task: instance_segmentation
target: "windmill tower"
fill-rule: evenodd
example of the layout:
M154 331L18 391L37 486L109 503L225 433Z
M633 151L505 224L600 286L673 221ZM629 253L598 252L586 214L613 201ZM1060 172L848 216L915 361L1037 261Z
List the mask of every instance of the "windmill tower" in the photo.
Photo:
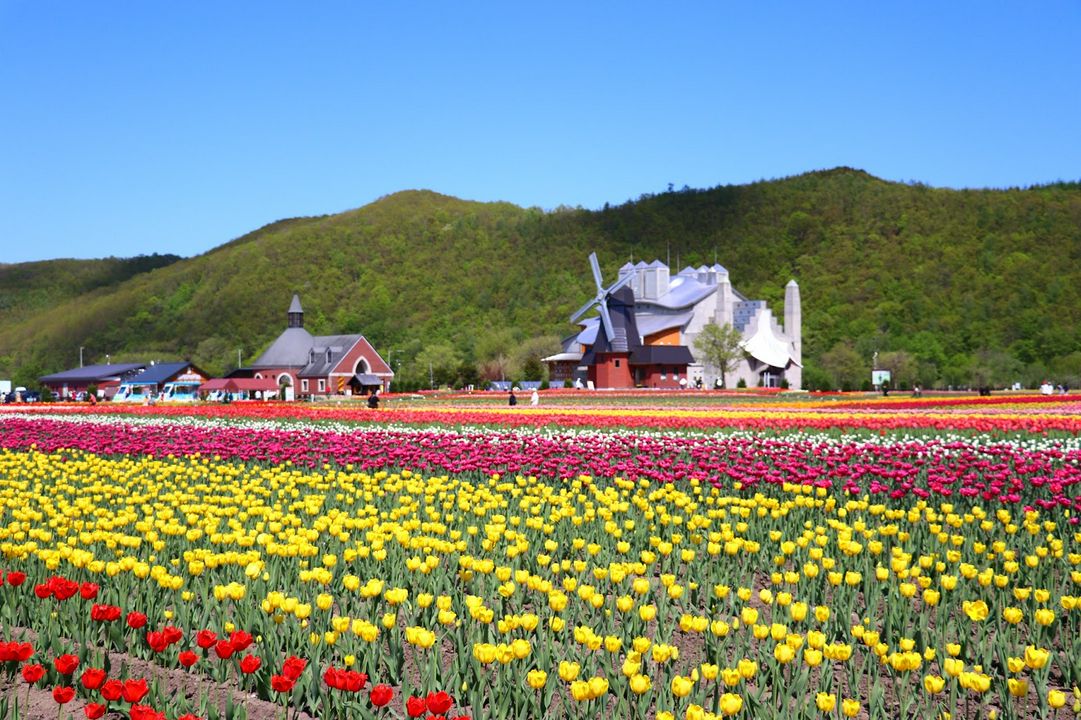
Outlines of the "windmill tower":
M573 324L595 307L601 317L595 341L582 358L582 364L589 367L589 379L598 387L634 387L635 383L630 364L631 355L642 345L635 318L635 301L633 291L627 286L635 276L633 273L626 275L608 287L604 287L596 253L590 253L589 260L598 293L569 318Z

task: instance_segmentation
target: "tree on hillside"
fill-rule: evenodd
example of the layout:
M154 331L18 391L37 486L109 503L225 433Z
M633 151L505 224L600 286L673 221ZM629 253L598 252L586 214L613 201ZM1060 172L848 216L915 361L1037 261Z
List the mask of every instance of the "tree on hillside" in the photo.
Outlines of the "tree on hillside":
M418 368L422 375L427 374L427 383L420 383L433 387L437 387L453 382L456 376L456 372L462 361L457 349L449 343L437 343L426 346L417 356L414 364Z
M854 349L850 343L843 341L837 343L821 357L820 364L822 368L830 378L834 388L846 391L858 388L863 379L867 378L870 373L869 363Z
M694 345L701 361L717 370L720 375L722 388L726 386L726 375L734 370L743 353L740 343L741 334L729 324L719 325L715 323L710 323L704 327L702 331L695 340Z
M878 369L891 370L891 386L900 389L905 389L912 386L918 379L918 372L919 368L917 360L911 353L904 351L881 352L878 361Z

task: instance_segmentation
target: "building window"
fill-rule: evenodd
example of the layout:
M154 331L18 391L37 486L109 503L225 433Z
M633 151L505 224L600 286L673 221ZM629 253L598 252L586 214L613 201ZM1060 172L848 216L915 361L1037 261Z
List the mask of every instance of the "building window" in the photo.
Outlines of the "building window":
M332 354L331 350L328 349L326 352L326 363L330 363L331 362Z
M618 368L621 366L621 361L618 359L616 359L614 365L617 369Z
M314 350L310 350L309 353L309 364L313 364L315 361L315 355Z
M301 382L301 388L302 392L308 392L309 388L309 381L306 379L302 379Z
M319 379L318 382L318 389L320 393L325 392L326 387L326 383L325 379Z

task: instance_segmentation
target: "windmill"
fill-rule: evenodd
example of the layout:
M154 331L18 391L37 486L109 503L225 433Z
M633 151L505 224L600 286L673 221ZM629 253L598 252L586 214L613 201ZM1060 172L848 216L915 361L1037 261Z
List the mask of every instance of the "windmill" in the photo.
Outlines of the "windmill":
M581 308L571 315L570 322L574 323L586 313L595 307L598 309L606 340L612 351L624 353L629 352L627 330L623 322L618 329L614 326L609 308L609 303L612 299L614 294L628 284L634 277L633 273L628 274L607 288L604 287L596 253L590 253L589 259L597 290L596 296L585 303ZM603 346L599 333L594 346L599 347ZM633 295L628 292L620 295L630 294L633 307Z

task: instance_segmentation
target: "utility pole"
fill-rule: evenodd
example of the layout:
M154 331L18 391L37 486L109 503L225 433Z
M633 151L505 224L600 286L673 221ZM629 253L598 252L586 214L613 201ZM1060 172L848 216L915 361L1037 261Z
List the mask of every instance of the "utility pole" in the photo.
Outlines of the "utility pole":
M239 369L242 365L242 349L238 347L237 352L237 368Z
M429 363L430 387L430 389L434 390L434 379L433 366L431 360Z
M80 346L79 351L80 364L80 368L84 367L83 358L84 346Z

